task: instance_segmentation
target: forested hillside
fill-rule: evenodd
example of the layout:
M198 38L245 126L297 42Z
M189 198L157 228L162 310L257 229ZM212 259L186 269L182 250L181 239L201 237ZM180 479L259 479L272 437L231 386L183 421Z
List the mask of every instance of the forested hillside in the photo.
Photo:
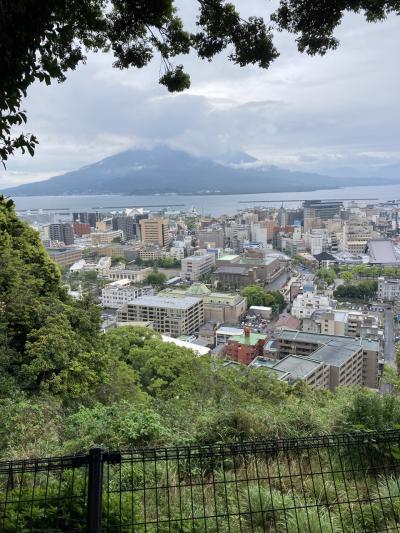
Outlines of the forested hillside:
M397 396L381 396L365 389L350 388L339 390L336 394L326 391L313 391L303 384L291 387L276 381L263 369L232 368L208 357L196 357L191 351L162 342L158 334L149 329L124 327L105 334L100 333L99 310L88 298L78 302L71 300L62 287L58 267L49 259L36 232L18 219L12 201L0 198L0 455L2 459L62 454L84 450L97 445L113 448L178 443L208 443L279 436L294 436L361 429L380 429L394 427L400 423L400 402Z

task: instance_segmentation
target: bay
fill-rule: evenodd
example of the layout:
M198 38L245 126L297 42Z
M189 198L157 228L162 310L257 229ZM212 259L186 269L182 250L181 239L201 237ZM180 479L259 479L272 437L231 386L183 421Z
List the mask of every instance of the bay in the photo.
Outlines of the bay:
M316 199L327 200L337 199L349 203L351 199L358 199L370 204L400 199L400 184L396 183L392 185L376 186L348 187L333 189L325 189L312 191L250 194L244 195L152 195L146 196L104 195L46 196L16 197L12 198L18 211L37 210L41 209L45 211L68 211L72 212L102 210L112 211L132 207L143 208L150 211L158 211L164 208L175 211L188 211L194 208L199 214L217 216L223 214L231 215L241 210L258 205L269 206L278 206L282 203L287 208L298 207L303 201Z

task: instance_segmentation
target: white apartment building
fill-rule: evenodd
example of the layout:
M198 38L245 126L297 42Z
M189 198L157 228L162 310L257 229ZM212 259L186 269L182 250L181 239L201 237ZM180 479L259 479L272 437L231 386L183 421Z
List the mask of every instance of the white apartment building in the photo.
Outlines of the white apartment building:
M170 249L168 255L173 258L179 260L180 260L184 259L185 255L185 247L183 241L174 241L173 245Z
M183 298L174 298L159 296L142 296L124 305L118 312L118 321L122 322L141 321L150 321L156 331L175 337L183 335L190 335L198 331L200 327L204 322L204 307L202 298L187 297Z
M328 296L323 295L319 295L313 292L306 292L303 294L299 294L294 300L292 305L291 314L299 319L310 318L316 310L323 310L325 311L332 310L335 302L331 300Z
M198 281L201 275L206 273L211 272L215 265L215 254L209 253L208 254L204 249L201 254L202 255L195 255L184 258L181 262L181 278L192 281ZM195 253L198 254L200 251Z
M386 279L383 277L378 278L378 279L378 284L377 297L382 300L389 301L394 301L400 298L400 279Z
M154 295L154 290L152 286L139 287L131 286L129 280L118 280L102 288L101 303L103 307L118 309L124 305L142 296L150 295Z
M306 233L304 236L304 244L308 253L309 251L311 255L318 255L322 253L324 248L324 235L320 234L312 233Z

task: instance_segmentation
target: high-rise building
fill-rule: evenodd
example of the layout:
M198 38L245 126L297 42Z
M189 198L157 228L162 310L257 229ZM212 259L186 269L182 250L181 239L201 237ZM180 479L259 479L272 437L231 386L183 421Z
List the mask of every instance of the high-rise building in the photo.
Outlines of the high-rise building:
M79 221L75 221L74 223L73 221L73 229L74 233L77 237L81 237L84 235L90 235L91 231L91 227L89 223L83 223Z
M102 220L106 217L106 213L96 212L82 212L78 213L77 212L73 213L73 221L76 222L78 221L82 223L89 224L93 228L95 228L97 222Z
M69 245L74 244L74 234L72 225L68 223L58 223L54 224L50 224L44 228L44 233L45 239L52 241L57 241L64 242L65 245Z
M112 220L112 230L121 230L123 235L123 241L129 241L135 239L137 235L137 224L134 218L130 216L115 216Z
M307 200L303 202L304 214L304 219L309 219L318 218L322 220L333 219L336 215L340 215L341 210L343 207L343 202L339 201L311 200Z
M152 218L148 219L140 219L141 240L146 243L153 244L157 244L162 247L166 246L168 243L168 236L167 232L168 226L168 222L166 219L158 218Z

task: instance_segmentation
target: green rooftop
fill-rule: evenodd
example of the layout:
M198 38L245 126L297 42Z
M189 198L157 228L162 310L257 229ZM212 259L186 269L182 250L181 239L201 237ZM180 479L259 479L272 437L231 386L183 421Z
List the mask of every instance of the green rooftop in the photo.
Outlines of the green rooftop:
M265 340L269 337L268 336L264 334L254 333L250 333L249 337L244 335L245 334L240 335L236 335L229 337L228 341L234 341L238 342L243 345L247 345L254 346L261 340Z

